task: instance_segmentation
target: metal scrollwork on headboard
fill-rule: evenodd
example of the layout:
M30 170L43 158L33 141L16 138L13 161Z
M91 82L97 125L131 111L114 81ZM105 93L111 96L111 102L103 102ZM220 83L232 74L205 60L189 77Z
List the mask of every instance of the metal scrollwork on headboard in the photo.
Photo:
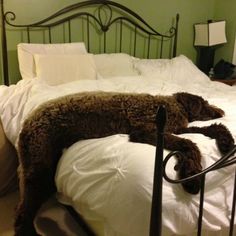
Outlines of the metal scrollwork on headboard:
M99 5L98 11L98 15L99 23L101 27L101 30L104 32L108 31L109 27L112 23L111 21L112 19L112 8L108 5L101 5L100 7ZM104 11L107 13L103 16L105 16L105 18L102 17L102 13L104 9L104 8L108 8Z
M11 11L7 11L4 15L4 20L5 18L6 23L12 26L13 26L15 25L11 23L11 21L15 21L16 17L15 13Z
M68 36L64 37L68 39L68 42L72 42L72 21L78 18L86 21L86 29L83 33L86 37L86 42L87 50L91 53L91 46L94 42L94 37L91 36L91 31L90 27L96 27L95 31L101 36L103 37L101 42L103 42L102 48L105 54L107 51L108 38L107 34L111 27L112 26L117 24L117 35L116 40L117 48L115 52L123 52L123 43L132 42L130 46L130 54L137 57L137 47L140 52L140 48L145 48L146 52L144 53L144 57L149 58L151 53L156 52L156 57L161 58L163 57L164 45L166 41L170 41L170 45L167 50L170 57L176 57L178 28L179 15L176 14L175 25L170 28L167 34L162 34L158 32L147 23L140 15L123 5L113 1L105 0L91 0L75 3L60 10L48 17L36 22L27 24L16 24L16 16L14 12L10 11L4 11L4 0L1 0L1 8L2 14L1 19L3 27L2 28L2 41L3 59L4 83L9 84L8 74L7 53L6 26L7 25L13 29L21 29L28 33L26 39L28 43L32 43L32 32L36 29L43 29L43 32L48 35L47 38L49 43L52 43L52 29L56 26L66 24L68 25ZM125 34L123 28L126 27L132 30L132 37L128 40L124 39ZM145 42L145 46L138 47L137 43L140 36L144 38Z

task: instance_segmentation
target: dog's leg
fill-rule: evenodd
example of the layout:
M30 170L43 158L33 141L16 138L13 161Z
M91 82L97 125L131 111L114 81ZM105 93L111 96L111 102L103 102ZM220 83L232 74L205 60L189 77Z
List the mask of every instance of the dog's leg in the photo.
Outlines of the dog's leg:
M195 143L194 143L190 140L182 138L169 134L165 134L164 137L164 148L165 148L172 151L179 151L184 155L183 159L182 156L177 156L178 160L177 169L179 171L179 175L180 179L186 178L199 173L202 171L201 160L201 155L199 150ZM191 180L182 184L183 188L188 192L192 194L196 194L199 192L201 183L201 177L198 177Z
M182 128L178 130L178 134L183 133L199 133L216 140L217 145L219 149L222 154L226 154L228 152L233 148L234 144L234 139L231 134L227 127L222 124L211 124L213 125L202 127L190 127Z
M136 127L130 132L129 137L129 138L131 142L146 143L151 145L156 146L157 140L157 135L155 131L151 131L151 130L148 131L144 129L141 127Z
M164 134L164 148L173 151L180 151L185 156L184 160L181 156L177 156L178 160L177 169L179 173L179 177L180 179L184 178L189 177L202 171L201 162L201 155L199 150L197 146L192 141L169 134ZM141 127L137 129L130 133L130 141L135 142L143 143L147 143L156 146L156 133L151 131L143 130ZM182 184L184 189L188 192L192 194L197 194L200 189L201 178L198 177L193 180L186 182Z
M33 223L34 218L38 210L44 201L49 198L49 197L54 191L53 179L51 175L51 170L46 169L42 169L39 171L34 171L33 179L28 172L29 178L26 176L23 181L24 181L23 186L24 186L23 191L21 188L21 199L17 207L16 212L15 225L14 223L15 231L15 236L34 236L38 235L35 230Z

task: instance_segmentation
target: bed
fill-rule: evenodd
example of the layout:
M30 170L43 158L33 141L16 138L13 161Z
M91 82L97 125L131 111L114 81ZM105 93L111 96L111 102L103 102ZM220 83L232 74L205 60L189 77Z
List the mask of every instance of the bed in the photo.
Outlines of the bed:
M152 28L137 14L124 6L112 1L86 1L66 7L53 15L36 23L19 25L15 23L17 18L13 12L4 10L4 4L2 0L3 24L3 38L2 36L5 86L1 86L1 119L5 134L10 142L20 154L21 134L25 123L34 112L49 101L73 94L96 91L155 95L159 94L168 96L180 91L197 94L225 111L225 116L214 120L191 122L190 126L204 126L216 123L224 123L236 139L235 116L235 88L219 83L210 81L185 55L176 55L179 15L175 19L176 24L172 26L166 35L160 34ZM77 223L90 235L166 235L234 235L235 227L234 217L235 205L235 147L228 153L222 157L213 140L201 134L189 133L177 135L196 142L202 154L203 180L200 194L192 195L185 192L180 184L181 180L176 180L175 159L171 157L178 153L163 150L163 132L159 132L157 148L148 144L130 142L127 134L120 133L101 138L81 140L64 149L61 156L54 165L57 169L51 169L50 175L55 183L54 195L46 202L50 196L44 196L42 192L47 191L47 185L43 184L51 179L36 178L35 196L25 190L22 174L26 177L30 174L19 168L21 201L18 206L17 219L15 225L16 235L33 235L36 229L39 235L87 235L78 228ZM20 42L17 46L20 73L23 78L15 85L9 86L6 27L23 31L22 35L26 42ZM82 17L86 38L81 42L74 42L71 30L74 26L73 19ZM64 24L65 42L53 43L53 27ZM98 51L93 55L93 30L89 27L99 27ZM116 43L114 48L110 49L108 31L115 24ZM43 33L44 44L32 43L34 31ZM33 206L37 204L38 213L29 211L30 217L20 212ZM129 35L132 46L123 43L125 35ZM20 159L21 167L28 164L30 160ZM159 122L163 121L164 110L160 109ZM161 157L169 154L163 166ZM134 33L127 33L122 27L126 27ZM109 18L103 23L104 13ZM163 168L165 169L162 188L162 176ZM163 190L156 197L156 190ZM92 17L92 23L85 22ZM38 162L39 167L45 163ZM143 55L148 59L140 59ZM30 179L29 185L35 180ZM24 141L25 146L30 144Z

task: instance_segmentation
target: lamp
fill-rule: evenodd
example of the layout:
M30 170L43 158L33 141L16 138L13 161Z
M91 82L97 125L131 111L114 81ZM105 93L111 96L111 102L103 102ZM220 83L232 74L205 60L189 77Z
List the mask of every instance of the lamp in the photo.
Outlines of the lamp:
M194 25L195 33L194 46L198 47L198 53L197 64L198 68L204 72L204 73L208 74L214 63L214 58L215 50L217 47L219 45L227 42L226 38L225 29L226 22L224 21L216 21L208 20L208 22L206 23L198 23Z

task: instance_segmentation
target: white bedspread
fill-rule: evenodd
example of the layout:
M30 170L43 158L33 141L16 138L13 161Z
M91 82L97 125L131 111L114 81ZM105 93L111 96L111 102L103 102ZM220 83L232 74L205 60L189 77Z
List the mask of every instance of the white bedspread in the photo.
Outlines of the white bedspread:
M127 135L118 134L113 136L95 140L86 140L78 142L65 151L59 163L55 180L57 185L60 200L74 206L94 228L98 235L115 236L148 235L152 189L153 170L155 149L152 145L129 143ZM45 84L36 79L22 80L16 85L0 87L0 109L1 119L6 133L11 142L17 147L17 138L24 120L38 105L50 99L76 92L100 90L107 91L128 92L158 94L164 94L168 95L180 91L191 92L202 96L210 102L222 108L226 113L225 117L216 120L201 122L194 122L189 125L205 126L215 122L221 122L227 126L233 134L236 141L236 103L235 88L216 82L212 82L203 74L184 55L159 65L155 60L151 61L141 60L136 63L136 67L143 73L139 76L119 77L95 80L83 80L52 87ZM203 229L218 232L228 225L229 210L232 202L232 186L235 167L231 167L207 175L203 225ZM196 224L199 196L193 196L185 193L179 185L171 185L165 182L163 197L163 228L165 236L175 233L189 235L196 230ZM217 160L220 156L214 141L200 134L183 134L182 137L191 138L199 147L203 156L203 167L208 166ZM168 166L168 172L171 176L175 176L172 160Z

